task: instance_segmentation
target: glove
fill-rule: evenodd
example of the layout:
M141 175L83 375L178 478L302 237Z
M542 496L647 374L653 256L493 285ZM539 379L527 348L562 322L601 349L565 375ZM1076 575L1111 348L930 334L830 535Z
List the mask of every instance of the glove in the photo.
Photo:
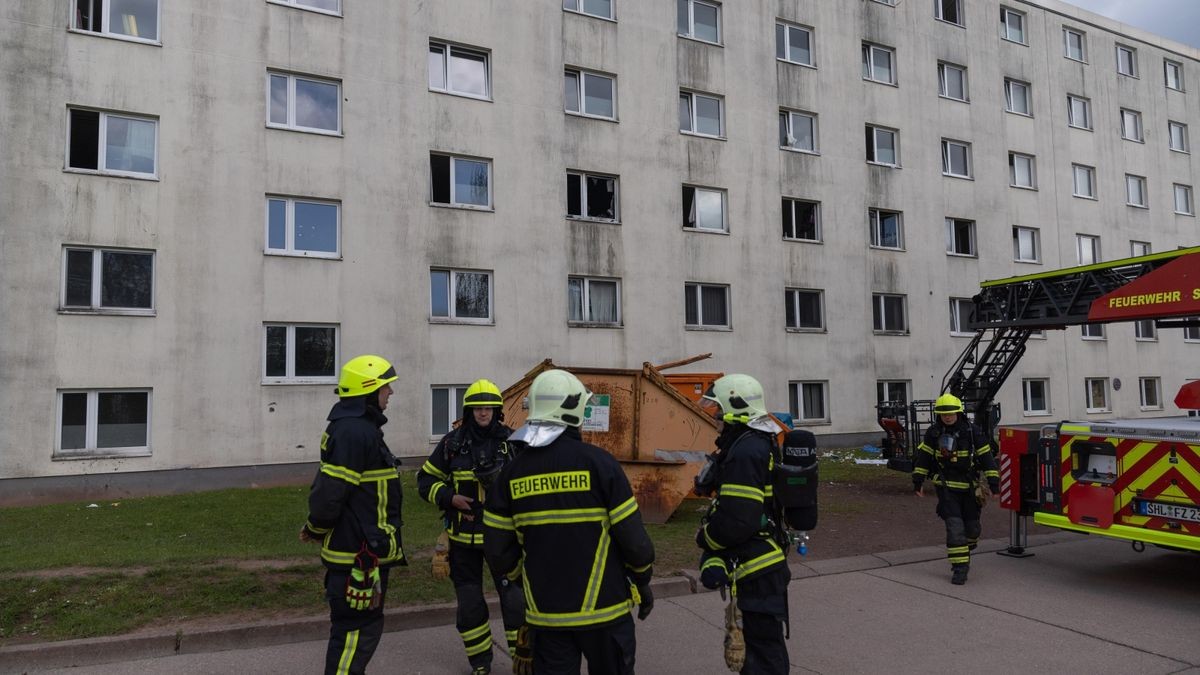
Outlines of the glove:
M434 552L431 558L431 571L432 577L436 580L442 580L450 577L450 572L448 558L448 550L449 542L447 533L444 530L439 536L435 544Z
M638 608L637 618L644 621L650 614L653 608L654 600L652 592L648 582L633 587L633 601L637 604Z
M347 580L345 597L348 605L352 610L363 611L376 608L382 603L378 562L378 557L368 550L364 542L359 552L354 559L354 565Z
M991 494L996 495L1000 493L999 483L998 479L988 479L988 488Z
M730 585L730 580L726 568L721 565L712 565L705 568L701 571L700 579L703 586L708 589L713 590Z
M514 675L532 675L533 671L532 650L532 646L533 636L528 625L522 625L518 630L517 638L512 657Z

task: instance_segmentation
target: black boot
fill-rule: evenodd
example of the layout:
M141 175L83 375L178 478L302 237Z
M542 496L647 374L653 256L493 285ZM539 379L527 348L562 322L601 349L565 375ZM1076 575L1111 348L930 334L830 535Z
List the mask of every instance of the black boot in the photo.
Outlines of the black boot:
M952 577L951 582L955 585L962 585L966 583L969 569L968 564L956 564L952 566Z

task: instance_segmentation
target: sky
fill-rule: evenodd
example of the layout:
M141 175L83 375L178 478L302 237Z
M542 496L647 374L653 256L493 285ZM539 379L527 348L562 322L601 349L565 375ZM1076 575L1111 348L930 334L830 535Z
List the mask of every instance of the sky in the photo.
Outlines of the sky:
M1200 0L1064 0L1070 4L1076 5L1090 11L1200 49Z

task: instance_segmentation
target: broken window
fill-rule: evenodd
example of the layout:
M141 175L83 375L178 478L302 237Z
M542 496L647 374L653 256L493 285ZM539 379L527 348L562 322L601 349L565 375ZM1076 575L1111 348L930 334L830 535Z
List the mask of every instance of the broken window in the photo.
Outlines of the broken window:
M571 217L611 221L618 221L617 198L617 178L603 175L567 172L567 186L568 204L567 215Z

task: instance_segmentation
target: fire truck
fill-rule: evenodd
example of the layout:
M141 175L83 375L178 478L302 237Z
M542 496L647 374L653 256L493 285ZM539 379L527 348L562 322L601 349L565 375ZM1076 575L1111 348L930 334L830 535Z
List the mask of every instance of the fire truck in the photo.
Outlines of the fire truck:
M1058 422L1054 424L1001 426L995 396L1020 359L1032 332L1085 324L1153 320L1157 328L1200 328L1200 247L1196 247L1043 273L982 282L969 324L977 333L943 378L941 391L956 394L975 423L998 443L1002 507L1012 511L1009 555L1024 556L1028 518L1044 526L1131 541L1137 551L1147 544L1200 552L1200 416L1200 380L1185 384L1175 398L1176 405L1194 416ZM879 424L886 432L881 444L890 469L911 472L916 449L933 418L932 401L884 401L877 406Z

